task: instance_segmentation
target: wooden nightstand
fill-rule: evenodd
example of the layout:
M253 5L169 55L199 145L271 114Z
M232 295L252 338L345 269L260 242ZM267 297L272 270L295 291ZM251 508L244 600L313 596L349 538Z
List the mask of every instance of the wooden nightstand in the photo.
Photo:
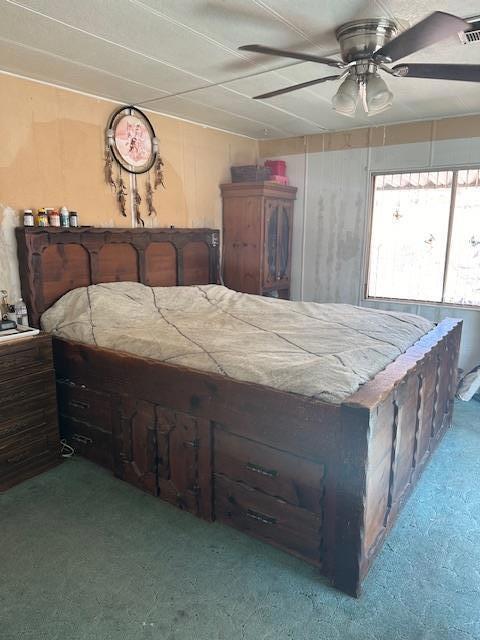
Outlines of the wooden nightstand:
M0 492L61 462L51 338L44 333L37 336L0 344Z

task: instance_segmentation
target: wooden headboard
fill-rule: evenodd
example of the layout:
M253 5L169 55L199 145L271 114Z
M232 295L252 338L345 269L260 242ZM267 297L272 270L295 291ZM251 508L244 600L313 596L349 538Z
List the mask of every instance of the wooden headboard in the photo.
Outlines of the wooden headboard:
M38 327L42 313L67 292L75 288L103 282L134 281L153 286L168 286L217 283L219 274L219 231L212 229L137 229L84 227L67 229L51 228L16 228L22 296L27 306L31 326Z

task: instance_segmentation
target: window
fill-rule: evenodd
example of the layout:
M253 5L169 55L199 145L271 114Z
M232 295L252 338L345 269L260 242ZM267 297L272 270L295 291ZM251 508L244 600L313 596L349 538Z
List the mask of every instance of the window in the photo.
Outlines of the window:
M368 274L367 297L480 306L480 169L422 172L380 175L375 176Z

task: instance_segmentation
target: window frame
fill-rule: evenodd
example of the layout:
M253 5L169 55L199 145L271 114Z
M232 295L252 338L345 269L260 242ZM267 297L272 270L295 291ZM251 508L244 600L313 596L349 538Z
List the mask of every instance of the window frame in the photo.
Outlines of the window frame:
M434 301L372 296L368 296L370 269L370 258L372 246L373 212L374 206L375 180L377 176L396 175L407 173L428 173L450 171L454 172L452 181L446 253L445 257L442 296L444 298L448 269L454 216L458 176L458 172L468 170L480 170L480 163L429 167L385 170L369 170L368 185L366 237L363 268L362 302L373 302L429 306L443 308L450 308L480 310L480 305L472 305L442 301L438 302Z

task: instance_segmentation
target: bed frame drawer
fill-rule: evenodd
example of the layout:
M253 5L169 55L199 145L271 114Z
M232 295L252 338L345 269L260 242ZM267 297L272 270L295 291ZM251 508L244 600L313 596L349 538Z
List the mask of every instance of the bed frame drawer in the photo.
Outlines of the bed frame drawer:
M246 439L229 433L217 428L215 432L215 444L214 467L215 472L226 476L232 480L242 482L271 496L277 497L292 505L317 513L321 513L323 492L324 466L313 462Z
M92 424L81 421L61 414L60 417L60 430L61 434L74 449L77 454L85 457L96 463L113 471L113 440L112 433Z
M60 414L89 424L96 425L100 430L112 432L112 409L110 396L101 392L95 391L83 385L75 383L69 380L63 380L61 379L57 381L57 395Z
M255 536L269 543L279 547L305 559L309 562L317 565L321 564L322 522L320 515L296 507L240 483L234 482L222 476L215 475L215 507L216 519Z

